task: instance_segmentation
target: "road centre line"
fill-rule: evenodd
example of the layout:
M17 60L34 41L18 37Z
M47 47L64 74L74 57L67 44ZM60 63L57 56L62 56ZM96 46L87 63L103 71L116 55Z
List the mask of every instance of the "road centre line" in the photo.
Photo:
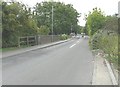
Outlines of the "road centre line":
M73 47L77 44L73 44L73 45L68 48L71 48Z
M78 45L76 44L80 42L80 41L79 39L76 43L69 47L70 48L74 47L76 45Z
M77 41L78 44L80 41Z

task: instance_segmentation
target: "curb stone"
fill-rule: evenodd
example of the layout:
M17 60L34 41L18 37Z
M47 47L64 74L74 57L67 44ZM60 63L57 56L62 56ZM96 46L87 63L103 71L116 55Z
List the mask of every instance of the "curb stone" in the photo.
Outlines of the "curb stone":
M110 79L112 83L112 85L118 85L118 83L113 72L112 68L109 63L105 58L104 60L103 60L108 72ZM97 66L96 62L94 62L94 68L92 81L92 85L96 85L96 81L95 80L96 75L97 71L96 73ZM99 53L95 53L95 56L94 61L97 61L96 60L96 56L98 56L102 54L98 52ZM96 52L95 50L94 52Z
M115 76L109 63L105 58L105 62L107 66L109 74L110 74L110 77L113 85L118 85L117 81L116 80Z
M25 48L21 49L22 51L19 52L19 49L18 51L17 49L18 52L15 53L14 52L7 55L4 53L2 54L2 58L8 57L11 56L16 55L27 52L39 49L41 49L49 47L63 43L70 41L72 39L67 39L69 40L58 41L60 42L54 42L49 44L41 45L36 45L36 47L34 46L32 46L36 48L30 48L32 49L28 48L29 49ZM23 49L24 49L25 50L23 50Z

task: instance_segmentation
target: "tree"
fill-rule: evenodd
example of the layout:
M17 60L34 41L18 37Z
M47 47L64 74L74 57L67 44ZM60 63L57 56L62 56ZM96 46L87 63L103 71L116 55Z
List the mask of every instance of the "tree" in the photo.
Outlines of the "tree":
M81 34L81 31L83 27L79 25L78 24L76 30L77 28L77 34Z
M40 26L42 27L38 28L38 34L41 35L48 35L50 32L49 28L45 26Z
M76 29L78 20L77 18L79 17L79 13L76 10L76 8L75 10L71 4L64 5L66 4L59 2L48 2L44 1L46 2L38 3L36 4L34 12L36 13L36 17L35 17L37 21L38 26L40 29L40 26L44 26L44 25L49 27L50 31L51 34L51 26L52 20L51 22L52 18L51 20L52 10L52 5L54 9L53 8L53 12L54 14L53 13L54 21L53 19L54 31L53 29L54 34L61 34L65 33L66 34L70 34L71 32L71 25L75 33Z
M46 1L41 3L37 3L35 7L34 6L34 11L30 8L22 3L17 2L13 0L11 1L13 2L2 2L2 13L0 10L0 12L2 15L2 46L5 47L17 46L18 42L18 37L24 36L39 35L37 34L45 35L52 34L51 26L52 22L52 16L51 18L52 12L52 5L54 8L53 13L54 11L53 17L54 15L53 26L54 24L53 30L54 34L61 34L65 33L66 34L70 34L71 32L71 25L74 33L75 31L77 34L78 25L77 25L79 14L76 10L76 8L75 10L71 4L64 5L66 4L60 2L56 2L50 1L52 2L46 2Z
M108 59L111 64L111 62L116 66L119 66L117 65L118 63L120 53L117 51L119 50L118 43L119 45L118 40L119 42L118 37L119 37L118 30L118 18L115 16L107 16L105 19L105 23L102 29L101 29L93 35L90 41L91 42L91 46L94 50L98 49L102 50L105 54L107 54L106 58ZM119 67L115 67L117 68Z
M88 35L87 24L87 22L84 27L84 32L87 36Z
M104 29L108 31L112 31L118 33L118 18L114 15L112 16L108 16L106 17Z
M37 34L37 26L35 20L33 19L33 15L31 13L31 9L27 7L23 4L18 2L12 2L8 3L6 2L2 2L2 41L3 39L2 44L2 46L5 47L16 46L18 41L18 37L23 36L33 35Z
M19 24L19 23L16 18L17 18L18 13L19 15L19 9L20 11L18 3L10 3L10 5L6 2L2 2L2 29L3 27L2 34L2 38L3 42L2 40L2 46L5 47L6 47L10 45L14 45L17 43L13 41L16 41L17 34L17 30L16 30Z
M86 24L87 23L88 34L91 35L92 35L100 29L104 27L105 21L105 16L103 12L100 10L102 9L94 8L92 12L88 12L90 13L88 14L86 20L87 20Z

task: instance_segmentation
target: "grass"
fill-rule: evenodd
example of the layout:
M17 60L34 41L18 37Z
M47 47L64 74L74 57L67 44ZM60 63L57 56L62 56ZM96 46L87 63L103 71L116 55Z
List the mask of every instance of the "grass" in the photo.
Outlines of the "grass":
M4 48L0 48L0 52L5 52L18 50L19 49L29 47L27 46L24 46L20 47L14 47Z
M107 60L115 65L116 68L119 68L117 67L116 66L118 66L118 57L119 59L118 54L118 34L116 33L110 34L112 35L107 35L107 33L105 32L102 33L101 34L99 33L95 34L91 41L92 41L92 44L90 44L93 50L94 49L98 49L96 48L103 50L105 54L109 54L110 55L106 58Z

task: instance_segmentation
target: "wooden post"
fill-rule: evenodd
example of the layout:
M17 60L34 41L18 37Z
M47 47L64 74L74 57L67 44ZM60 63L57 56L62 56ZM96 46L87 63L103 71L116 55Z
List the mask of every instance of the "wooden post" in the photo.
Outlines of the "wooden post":
M38 45L38 39L36 34L35 39L35 45Z
M18 46L20 49L20 37L18 37Z
M29 37L27 35L26 39L27 37L27 46L29 46Z

